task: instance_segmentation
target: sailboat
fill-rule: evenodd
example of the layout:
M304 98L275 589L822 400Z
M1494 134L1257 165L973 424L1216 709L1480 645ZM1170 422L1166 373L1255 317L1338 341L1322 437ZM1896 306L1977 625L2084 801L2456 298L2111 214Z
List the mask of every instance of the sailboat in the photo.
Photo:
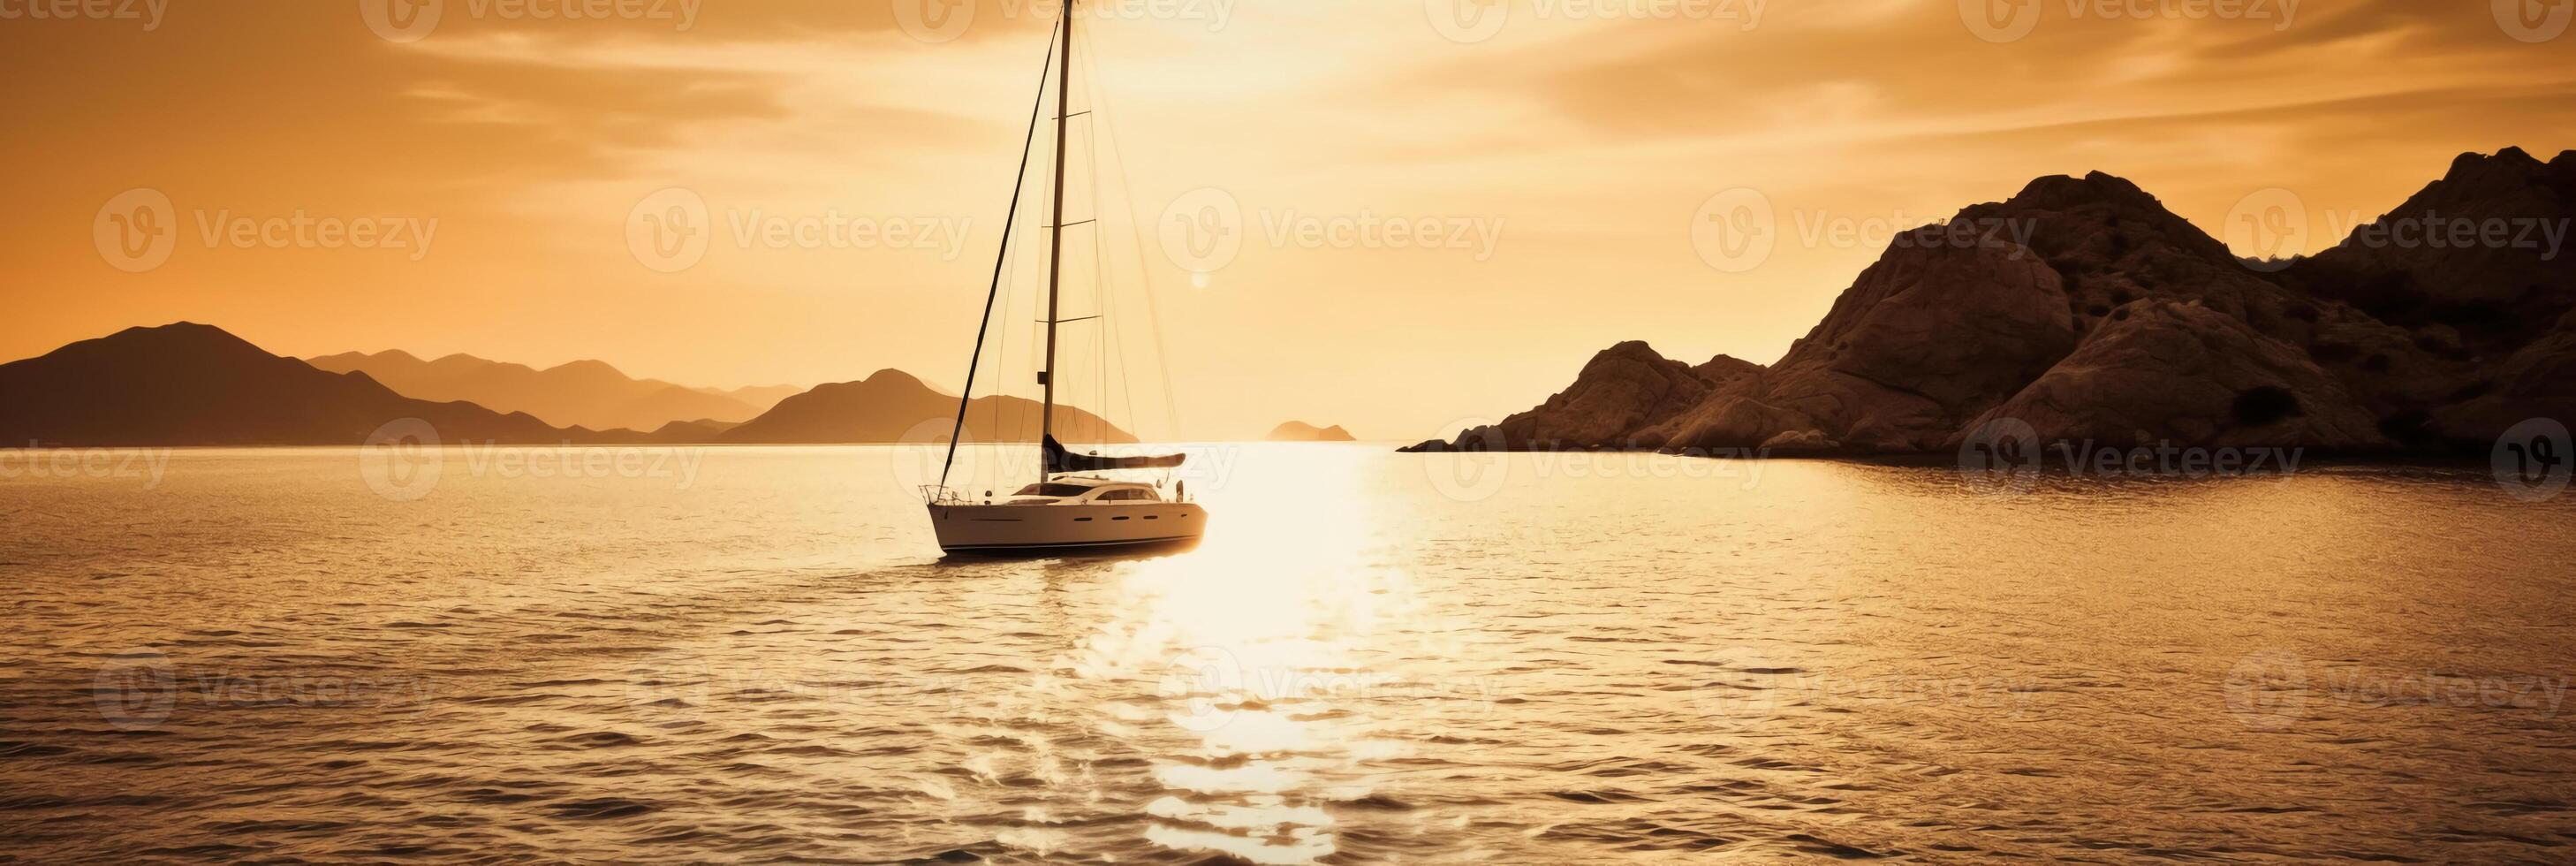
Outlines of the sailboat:
M1187 498L1185 482L1166 494L1161 484L1110 478L1106 473L1127 470L1170 469L1183 465L1187 455L1110 456L1072 451L1055 438L1057 336L1064 271L1066 184L1074 41L1075 1L1066 0L1054 58L1057 73L1053 189L1050 220L1044 355L1036 380L1044 392L1039 443L1041 458L1038 480L1005 497L970 498L947 486L973 398L973 386L1001 288L1011 232L1007 221L1003 234L1005 247L997 266L938 485L924 488L926 507L940 547L950 554L1021 555L1188 544L1201 537L1209 516L1203 507ZM1016 219L1021 191L1015 187L1010 213ZM1031 143L1040 120L1032 110ZM1021 176L1024 184L1029 150L1024 150Z

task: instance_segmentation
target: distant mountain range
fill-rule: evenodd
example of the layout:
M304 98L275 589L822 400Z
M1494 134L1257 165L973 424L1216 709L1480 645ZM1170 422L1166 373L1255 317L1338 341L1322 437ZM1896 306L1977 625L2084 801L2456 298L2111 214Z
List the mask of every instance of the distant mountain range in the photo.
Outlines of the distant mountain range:
M738 444L947 442L959 408L958 397L937 391L910 374L888 369L856 382L823 385L786 399L760 417L725 432L719 441ZM1040 430L1038 401L1006 396L977 397L968 408L963 435L966 442L1036 442ZM1054 423L1060 441L1115 444L1136 442L1135 438L1091 413L1060 404L1055 408Z
M586 359L544 369L456 353L429 362L397 349L371 354L353 352L307 359L312 366L330 372L361 372L406 396L435 401L467 401L502 412L525 412L553 425L650 430L679 421L745 422L802 390L791 386L752 387L730 391L682 386L659 380L631 378L607 363Z
M1622 343L1594 356L1569 388L1529 411L1408 450L1769 449L1774 452L1864 455L1949 452L1998 425L2023 425L2042 442L2095 441L2105 446L2300 447L2356 456L2484 451L2508 428L2529 417L2576 418L2576 250L2560 249L2576 211L2576 151L2544 163L2515 148L2460 156L2444 177L2331 250L2300 260L2244 260L2129 181L2103 174L2039 178L2008 201L1965 208L1949 226L2009 225L2026 242L1940 231L1900 238L1839 297L1823 321L1768 368L1723 356L1697 366L1664 358L1642 342Z
M638 435L608 436L579 428L557 429L526 413L502 414L470 403L426 401L403 396L362 374L344 375L316 369L302 361L273 355L220 329L190 322L152 328L131 328L107 337L73 343L40 357L0 365L0 446L354 445L366 442L380 427L400 419L424 420L445 439L527 444L642 438Z
M1343 442L1354 441L1354 436L1338 425L1325 428L1319 428L1301 421L1288 421L1276 427L1265 437L1267 441L1282 442Z
M554 425L528 412L501 412L472 402L423 399L399 393L365 371L335 372L301 360L273 355L214 326L181 323L138 328L68 345L36 358L0 364L0 447L358 445L396 421L422 420L446 443L555 444L711 443L716 444L824 444L946 441L958 401L901 371L883 371L860 382L826 385L789 397L746 421L694 420L657 423L650 432ZM710 405L627 379L604 364L582 363L543 372L459 356L426 363L377 356L333 356L333 365L357 361L411 373L445 364L464 382L539 383L521 394L540 399L566 382L587 381L667 403L634 405ZM969 407L968 441L1025 442L1037 439L1036 401L985 396ZM1055 419L1060 438L1070 443L1126 443L1135 438L1090 413L1059 405ZM557 410L579 403L557 400Z

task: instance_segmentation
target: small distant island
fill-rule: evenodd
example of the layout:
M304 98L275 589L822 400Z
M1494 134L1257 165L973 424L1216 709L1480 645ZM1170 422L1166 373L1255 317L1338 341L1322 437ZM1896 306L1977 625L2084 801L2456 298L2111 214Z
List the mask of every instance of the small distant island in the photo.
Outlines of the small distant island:
M1268 442L1347 442L1356 441L1354 436L1339 425L1321 428L1299 421L1290 421L1277 426L1265 437Z

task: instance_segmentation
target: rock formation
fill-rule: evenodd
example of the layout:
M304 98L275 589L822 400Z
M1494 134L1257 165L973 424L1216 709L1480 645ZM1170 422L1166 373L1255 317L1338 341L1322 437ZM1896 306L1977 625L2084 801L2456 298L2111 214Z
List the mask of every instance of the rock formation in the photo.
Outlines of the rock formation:
M1567 391L1498 425L1407 450L1645 448L1690 452L1744 448L1843 454L1923 453L1955 448L1979 423L2007 417L2031 424L2043 437L2206 446L2295 445L2356 456L2471 446L2528 416L2568 416L2576 391L2576 269L2557 256L2576 203L2576 152L2543 163L2511 148L2493 156L2463 155L2445 177L2337 249L2281 267L2256 267L2128 181L2103 174L2038 179L2007 201L1968 207L1947 223L1899 236L1810 333L1767 369L1726 358L1694 369L1628 342L1596 355ZM2436 247L2401 235L2412 222L2447 231L2457 223L2508 226L2504 242Z

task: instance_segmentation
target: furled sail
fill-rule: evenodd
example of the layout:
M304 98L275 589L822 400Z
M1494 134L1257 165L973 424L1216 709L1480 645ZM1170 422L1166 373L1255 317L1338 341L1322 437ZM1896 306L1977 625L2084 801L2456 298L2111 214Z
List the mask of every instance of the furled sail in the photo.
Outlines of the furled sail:
M1157 456L1113 457L1074 454L1051 435L1043 437L1042 444L1047 473L1064 473L1129 469L1171 468L1182 465L1187 457L1183 454Z

